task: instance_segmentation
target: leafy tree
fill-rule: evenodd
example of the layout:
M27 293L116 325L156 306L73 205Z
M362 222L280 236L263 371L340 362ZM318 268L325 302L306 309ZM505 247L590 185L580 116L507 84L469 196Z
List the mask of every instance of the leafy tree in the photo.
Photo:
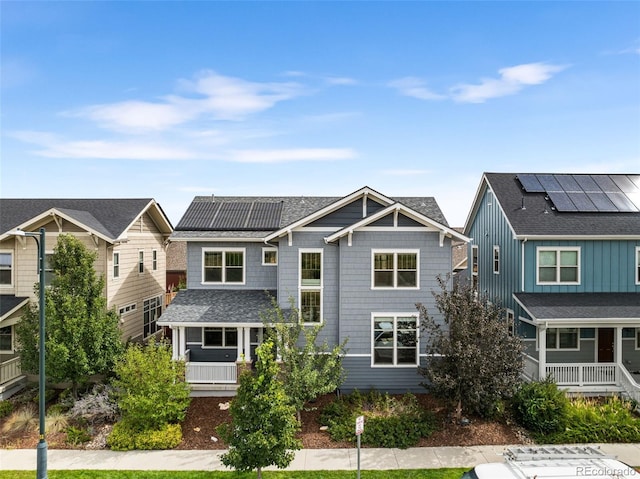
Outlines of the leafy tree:
M345 372L342 366L342 360L345 353L346 340L340 344L330 347L327 341L318 342L318 336L324 325L303 325L299 320L299 313L293 304L293 299L290 300L291 308L289 317L285 319L285 314L272 297L272 308L262 316L269 336L273 341L282 362L279 376L283 379L286 394L296 410L298 421L301 422L301 411L307 401L311 401L322 395L336 390L345 379Z
M122 421L130 429L135 431L158 430L169 424L174 424L183 420L190 402L190 389L185 380L185 363L181 361L173 361L170 345L163 342L156 343L152 338L147 345L130 344L121 360L115 367L116 377L113 381L117 394L118 404L122 414Z
M118 327L118 317L114 310L107 310L103 278L96 275L94 268L97 253L89 251L78 239L71 235L59 235L50 263L54 275L50 286L46 287L45 294L46 335L45 340L47 378L54 382L70 381L76 399L79 384L95 374L105 374L111 371L123 348ZM38 373L39 305L32 304L16 328L23 370L33 373ZM36 284L34 288L37 296L42 285Z
M296 437L299 427L294 408L287 399L282 381L278 378L279 368L274 359L274 345L271 340L267 340L255 350L258 357L255 373L246 369L240 376L238 391L230 406L231 423L220 426L218 432L223 440L229 444L229 451L221 456L221 463L242 472L257 470L257 478L262 479L262 468L274 465L281 469L287 467L294 458L294 451L301 448L301 443Z
M434 294L437 308L444 317L444 325L429 315L425 305L418 304L427 352L431 356L425 367L421 368L421 373L428 381L422 385L437 396L445 399L454 410L456 417L460 418L463 411L489 418L497 412L501 400L512 396L521 381L522 364L522 344L520 338L509 333L502 309L484 297L478 296L472 288L465 284L456 284L451 291L447 287L447 280L439 277L441 292Z

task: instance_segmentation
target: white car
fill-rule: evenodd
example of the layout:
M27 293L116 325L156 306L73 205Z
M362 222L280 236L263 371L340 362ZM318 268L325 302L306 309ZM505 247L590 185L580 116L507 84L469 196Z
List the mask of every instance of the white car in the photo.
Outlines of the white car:
M607 479L640 478L640 473L631 467L602 452L599 448L592 446L538 446L534 447L513 447L505 450L505 462L481 464L463 474L462 479L555 479L590 478Z

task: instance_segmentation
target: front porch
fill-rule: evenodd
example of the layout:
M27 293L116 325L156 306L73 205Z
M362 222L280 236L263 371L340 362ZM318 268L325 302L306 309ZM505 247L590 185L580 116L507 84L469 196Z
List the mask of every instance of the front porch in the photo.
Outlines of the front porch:
M26 377L22 374L21 367L20 357L16 355L0 355L0 400L4 400L7 399L24 387Z
M576 393L584 395L605 395L618 394L640 402L640 373L632 373L623 365L619 363L546 363L542 370L539 360L524 353L524 375L527 380L534 381L550 377L554 380L559 387L570 393Z

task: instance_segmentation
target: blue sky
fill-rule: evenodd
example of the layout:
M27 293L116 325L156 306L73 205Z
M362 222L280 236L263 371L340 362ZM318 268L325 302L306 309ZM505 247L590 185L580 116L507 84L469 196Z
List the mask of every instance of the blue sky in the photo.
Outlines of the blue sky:
M388 196L434 196L451 225L462 227L483 171L640 173L640 2L326 2L211 2L55 2L1 1L0 196L5 197L155 197L175 225L195 195L301 195L344 196L366 185Z

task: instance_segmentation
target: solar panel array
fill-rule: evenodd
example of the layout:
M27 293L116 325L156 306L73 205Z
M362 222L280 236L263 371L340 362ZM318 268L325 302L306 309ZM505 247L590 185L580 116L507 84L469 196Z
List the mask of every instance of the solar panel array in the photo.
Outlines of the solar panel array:
M261 202L257 201L249 202L202 201L192 203L187 210L176 227L176 230L206 231L210 230L227 231L260 230L269 231L279 229L282 206L282 202Z
M517 177L526 193L545 193L558 212L640 212L640 175L630 175L548 174L522 174Z

